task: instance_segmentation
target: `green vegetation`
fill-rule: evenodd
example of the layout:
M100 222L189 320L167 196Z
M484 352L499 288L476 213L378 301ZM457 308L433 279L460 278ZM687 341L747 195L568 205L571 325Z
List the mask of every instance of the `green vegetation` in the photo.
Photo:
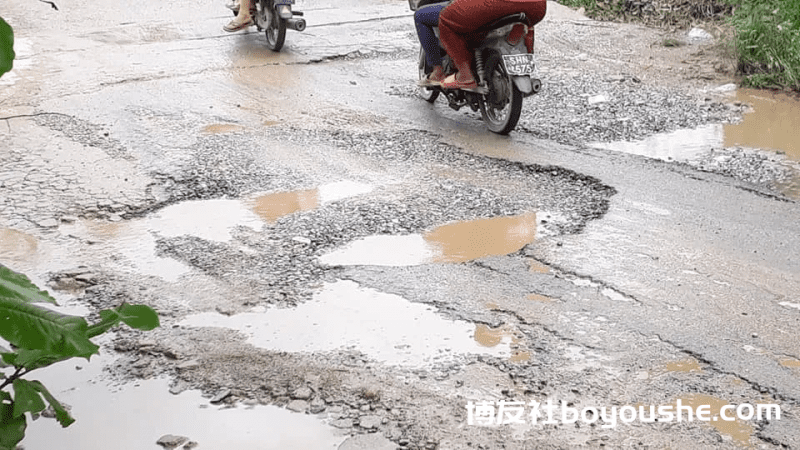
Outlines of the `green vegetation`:
M15 56L13 48L14 37L12 28L8 25L2 17L0 17L0 76L11 70Z
M730 0L737 4L731 22L736 31L734 41L735 47L738 58L738 70L745 76L743 83L749 86L763 88L789 88L800 92L800 0Z
M65 428L75 421L69 413L50 393L41 382L24 379L31 371L62 361L77 357L89 359L91 355L98 353L99 347L89 340L104 333L120 323L142 330L150 330L160 325L157 313L148 306L123 304L113 309L100 311L100 321L90 325L81 317L62 314L38 305L44 303L57 304L47 292L41 290L25 276L0 265L0 338L9 343L11 348L0 347L0 450L13 450L24 437L27 424L26 413L39 414L49 405L52 409L58 422Z
M800 90L800 0L646 0L634 2L629 0L558 0L562 4L576 8L583 7L589 17L605 20L636 21L658 26L687 27L697 22L727 22L733 28L730 43L735 52L739 74L743 76L742 84L750 87ZM664 45L671 44L665 40Z

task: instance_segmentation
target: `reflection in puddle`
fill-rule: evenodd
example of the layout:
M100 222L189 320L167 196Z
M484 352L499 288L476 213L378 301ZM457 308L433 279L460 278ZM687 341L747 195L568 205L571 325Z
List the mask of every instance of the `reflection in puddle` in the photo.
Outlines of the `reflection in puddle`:
M742 146L769 149L786 152L787 157L795 161L800 161L800 139L798 139L798 129L800 129L800 101L784 94L767 91L743 89L737 92L736 99L753 107L753 112L744 114L741 124L724 125L724 146Z
M718 124L703 125L695 129L683 129L668 133L655 135L640 141L624 141L608 143L591 143L590 147L609 150L664 160L689 161L695 159L699 156L721 146L723 139L723 126Z
M371 191L371 186L345 181L320 186L317 190L270 194L246 200L219 199L187 201L169 206L145 218L121 222L110 222L98 220L88 220L60 226L62 234L74 236L92 244L92 249L112 255L120 264L141 274L160 277L168 281L175 281L182 275L189 272L189 267L173 259L156 256L156 242L158 238L169 238L189 235L214 242L229 242L232 238L231 231L239 225L261 231L265 223L274 222L278 217L295 212L314 208L320 204Z
M666 363L666 370L670 372L701 372L702 369L697 360L691 359L677 361Z
M792 358L784 358L780 360L780 364L785 367L790 368L800 368L800 360Z
M292 412L273 406L257 406L248 409L238 408L220 409L202 397L199 391L186 391L178 395L170 395L168 379L156 379L140 381L133 385L114 387L97 380L103 365L96 356L91 363L81 362L83 370L77 371L74 363L63 363L41 371L37 377L47 386L57 399L71 406L71 412L77 421L67 428L61 428L54 419L41 419L30 421L23 444L27 450L42 450L56 448L60 450L125 450L160 449L156 442L164 434L185 436L198 443L200 448L217 449L233 448L275 450L298 448L336 449L345 438L336 435L337 431L312 416Z
M219 124L213 124L207 125L201 129L202 133L207 134L221 134L237 132L241 131L245 129L242 125L230 124L221 123Z
M368 185L349 181L341 181L320 186L316 189L274 193L262 195L255 198L246 200L248 207L260 217L269 223L273 223L279 218L297 212L308 211L316 208L322 204L346 198L371 192L372 187Z
M38 246L38 242L36 238L27 234L16 230L0 227L0 257L5 262L30 258L37 252Z
M536 213L529 213L524 215L474 220L444 225L422 235L390 236L384 235L367 237L353 242L342 248L322 256L320 260L324 265L354 265L407 266L438 262L455 263L464 262L484 257L504 255L517 251L535 240L537 228Z
M745 446L750 447L754 429L751 425L738 419L734 421L726 421L721 419L720 414L721 408L731 403L712 396L700 394L690 394L680 398L682 405L689 405L694 412L700 405L710 405L711 422L703 422L709 424L719 432L732 438L735 443ZM734 411L726 410L726 416L736 415ZM718 420L714 420L715 416Z
M458 353L476 353L507 357L510 353L507 343L490 348L481 347L472 338L474 332L472 323L444 319L430 306L410 302L398 296L363 288L351 281L339 281L327 285L308 302L291 309L269 309L264 312L226 316L216 313L204 313L190 316L181 322L181 326L208 327L221 327L240 330L249 336L248 342L255 346L276 351L299 352L316 352L352 348L380 361L394 365L417 366L450 360Z
M483 347L491 348L500 345L506 345L513 349L511 356L509 357L509 361L514 362L530 361L530 352L519 350L519 339L514 333L512 329L507 326L502 326L495 329L483 324L476 324L473 337L476 342Z

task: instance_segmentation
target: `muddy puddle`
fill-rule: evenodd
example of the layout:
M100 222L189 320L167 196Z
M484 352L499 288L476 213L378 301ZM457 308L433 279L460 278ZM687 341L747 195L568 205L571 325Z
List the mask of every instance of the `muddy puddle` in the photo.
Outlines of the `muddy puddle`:
M738 447L752 447L751 439L755 431L752 425L739 419L732 421L722 420L720 414L723 407L732 403L719 398L703 394L689 394L681 397L680 396L681 404L690 406L694 412L700 406L706 405L710 406L710 413L711 421L702 423L712 427L725 437L731 440ZM736 412L726 411L727 416L735 415Z
M0 259L6 262L20 260L29 259L36 254L39 246L38 241L34 236L12 229L0 227Z
M125 221L112 222L101 220L87 220L61 225L60 232L90 244L87 251L94 254L103 253L112 256L119 269L162 278L168 281L174 281L190 271L190 267L173 259L160 257L156 253L157 239L189 235L214 242L230 242L234 228L241 226L261 230L266 223L272 223L282 216L312 209L329 202L369 192L372 186L346 181L325 184L313 190L298 191L257 195L243 199L217 199L188 201L168 206L144 218ZM16 248L26 242L21 237L14 239Z
M663 370L667 372L680 372L689 373L702 372L702 368L697 360L693 359L686 359L666 363Z
M458 354L484 354L507 358L511 356L511 339L486 346L477 339L475 325L469 322L448 320L439 315L433 307L410 302L402 297L364 288L351 281L339 281L325 285L310 301L291 309L258 308L252 312L228 316L217 313L203 313L190 316L179 323L185 327L220 327L238 330L246 335L251 345L275 351L298 352L319 352L351 349L359 351L376 360L391 365L419 367L439 362L445 363L454 360Z
M407 266L433 263L460 263L484 257L505 255L519 250L536 239L537 233L537 220L535 212L522 215L473 220L440 226L426 233L400 236L381 235L365 237L320 257L320 262L329 265L343 265Z
M692 162L710 154L715 149L739 147L758 149L784 154L787 161L783 164L793 168L794 176L791 180L783 180L778 188L785 194L794 198L800 198L800 168L797 163L800 162L800 142L797 138L797 131L800 127L800 101L784 94L756 90L742 89L735 92L727 101L748 105L748 112L743 113L743 120L736 124L711 124L692 129L684 129L652 136L640 141L625 141L606 143L590 143L591 147L638 155L668 161Z
M313 416L296 413L277 407L259 405L247 407L223 408L212 404L197 391L185 391L178 395L170 395L168 379L154 379L138 381L132 384L114 385L103 378L102 367L110 358L93 357L90 364L84 360L64 362L40 371L37 376L59 400L69 405L76 422L67 428L62 428L52 419L40 418L29 423L23 443L25 450L106 450L112 448L118 450L131 450L162 449L155 442L164 435L184 436L197 443L199 449L252 449L277 450L308 448L319 449L336 449L346 437Z
M473 336L476 342L483 347L492 348L502 345L508 346L512 352L508 359L512 362L518 362L529 361L531 358L531 354L520 346L520 340L511 327L504 326L493 328L483 324L476 324L475 331Z

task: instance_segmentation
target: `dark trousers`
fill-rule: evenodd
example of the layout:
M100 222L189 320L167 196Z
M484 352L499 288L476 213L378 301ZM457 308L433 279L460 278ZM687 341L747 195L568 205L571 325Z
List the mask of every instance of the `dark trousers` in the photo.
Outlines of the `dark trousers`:
M469 64L471 60L471 53L468 48L465 36L486 24L505 16L521 12L525 13L531 26L541 21L546 13L546 0L456 0L441 11L439 18L439 29L441 43L458 68Z
M440 12L447 6L448 2L442 2L425 6L418 9L414 14L416 28L419 40L425 52L427 67L442 66L442 59L439 40L434 33L433 28L438 26L439 22Z

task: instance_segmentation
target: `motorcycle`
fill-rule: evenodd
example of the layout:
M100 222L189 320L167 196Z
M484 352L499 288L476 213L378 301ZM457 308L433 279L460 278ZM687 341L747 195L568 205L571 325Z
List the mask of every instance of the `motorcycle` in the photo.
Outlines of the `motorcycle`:
M306 23L302 12L292 10L292 6L296 0L254 0L252 16L258 31L264 30L268 47L272 50L276 52L280 51L284 44L287 29L301 32L305 30ZM239 5L236 3L230 7L235 17L239 13Z
M467 105L475 112L480 110L482 118L491 132L503 135L509 134L517 125L521 115L523 98L539 92L541 88L541 80L533 76L535 71L535 58L533 52L533 28L529 26L524 13L517 13L496 20L483 26L471 35L470 46L473 51L472 67L479 87L471 90L453 89L443 89L439 86L428 86L420 87L420 96L429 103L434 103L440 95L444 94L451 108L458 110ZM421 48L419 58L419 78L423 81L432 70L426 63L424 48ZM418 8L442 0L409 0L410 9L415 12ZM445 72L453 72L455 68L449 56L441 49ZM433 30L438 38L438 27Z

